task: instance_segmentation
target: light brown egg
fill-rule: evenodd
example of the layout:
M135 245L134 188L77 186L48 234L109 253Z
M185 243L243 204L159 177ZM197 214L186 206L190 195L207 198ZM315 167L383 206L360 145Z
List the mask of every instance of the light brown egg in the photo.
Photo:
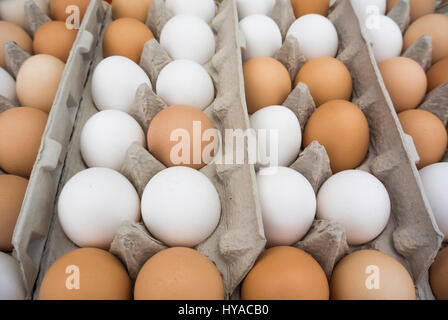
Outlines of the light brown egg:
M317 14L327 16L330 4L330 0L291 0L291 4L293 8L296 19L304 15L311 14Z
M40 300L130 300L132 295L131 286L131 281L124 267L118 259L107 251L93 248L83 248L69 252L60 258L49 268L44 277L40 288L39 297Z
M246 101L249 114L251 114L265 107L275 105L281 105L287 98L291 91L291 79L287 70L280 62L275 59L268 57L249 59L243 66Z
M430 269L429 274L429 278L432 290L435 297L439 300L448 300L448 247L447 247L440 251Z
M224 288L222 278L217 268L207 257L195 250L188 248L175 247L161 251L150 258L141 269L137 277L134 290L134 300L224 300Z
M296 86L301 82L307 85L317 107L331 100L341 99L342 100L349 100L352 93L352 80L350 72L344 64L338 60L330 57L323 57L309 60L300 70L296 77L294 86Z
M39 109L45 112L49 113L54 102L65 67L65 64L57 58L46 54L41 54L30 57L26 60L21 67L17 76L16 87L17 95L21 104L27 106Z
M433 49L432 54L432 62L433 64L447 57L448 57L448 16L440 14L428 14L414 21L407 30L404 36L404 40L403 51L405 51L417 40L424 35L430 35L432 38L432 45Z
M76 6L79 8L80 20L81 22L90 2L90 0L50 0L50 15L53 20L66 21L68 17L73 14L73 12L67 13L66 12L67 7L72 6Z
M179 165L190 167L198 170L205 166L206 162L210 162L217 150L218 142L212 138L211 141L205 141L204 133L210 130L216 130L213 123L206 114L197 108L183 105L176 105L164 109L155 116L151 122L148 131L147 139L149 151L161 162L168 167ZM173 152L182 160L187 160L176 164L171 154ZM210 148L211 152L206 155L210 155L210 159L204 159L203 154L205 148ZM188 136L176 136L176 130L183 130ZM182 150L189 150L187 155L182 154ZM177 151L176 146L184 146L181 150ZM199 136L195 133L196 129Z
M359 250L343 258L336 266L333 272L330 283L331 299L334 300L415 300L416 298L413 280L407 270L394 258L384 253L374 250Z
M425 96L427 89L427 81L424 69L415 61L409 58L403 57L396 57L384 61L379 64L379 69L396 111L399 112L406 110L413 109L417 107Z
M48 115L38 109L26 107L16 107L8 110L0 114L0 168L9 173L20 176L25 178L29 178L36 159L41 142L41 139L45 129Z
M429 92L435 89L441 85L448 81L448 57L447 57L433 65L428 71L426 75L427 77L428 85L428 89L427 91Z
M355 105L347 101L341 100L332 100L319 107L311 116L305 128L304 135L304 147L306 147L314 141L318 141L326 150L330 160L331 170L335 173L345 170L357 168L362 163L367 154L369 146L369 128L367 120L362 111Z
M436 0L410 0L411 14L410 12L411 18L411 22L412 22L421 17L425 15L430 14L435 12L436 4ZM387 0L387 12L389 12L399 1L400 0Z
M12 238L15 227L21 208L28 184L28 180L18 176L12 175L4 174L0 176L0 251L9 252L13 250Z
M13 41L17 43L21 47L29 53L32 54L32 41L31 37L27 34L25 30L14 24L9 22L4 21L0 21L0 67L6 69L6 65L5 56L3 45L9 41Z
M311 256L302 250L292 247L281 246L271 248L262 253L242 284L241 291L241 296L243 300L329 300L329 285L325 273L317 261Z
M404 131L413 138L415 146L420 157L420 162L417 164L418 170L432 164L439 162L443 157L447 149L448 139L447 132L444 125L440 119L430 112L423 110L408 110L399 114L398 116Z
M131 18L121 18L116 20L109 25L104 34L103 43L103 51L104 57L115 56L115 55L127 57L136 63L139 64L142 52L145 44L154 37L150 29L145 24L138 20Z
M147 17L151 4L152 0L114 0L112 3L112 9L113 19L124 18L124 17L137 19L144 23L146 22Z

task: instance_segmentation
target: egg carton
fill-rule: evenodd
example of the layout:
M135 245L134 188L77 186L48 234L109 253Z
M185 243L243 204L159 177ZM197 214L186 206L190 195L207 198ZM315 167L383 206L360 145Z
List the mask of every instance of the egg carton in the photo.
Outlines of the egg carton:
M255 183L255 171L252 165L222 165L211 163L200 170L211 180L219 193L222 209L219 225L211 236L195 248L213 261L223 276L226 297L230 296L254 264L266 244ZM236 38L238 27L238 21L235 1L231 0L217 1L217 13L211 24L216 40L216 53L205 66L215 85L216 97L213 103L204 111L213 122L217 129L240 129L245 130L250 127L245 106L241 58ZM122 260L133 281L148 258L167 247L152 237L142 223L126 222L120 227L111 245L110 251ZM87 168L80 153L80 136L84 125L91 116L98 112L92 99L90 75L84 91L61 182L61 187L75 174ZM149 180L165 166L158 161L146 150L135 144L129 148L126 161L121 171L134 185L140 196ZM41 281L49 267L62 255L78 247L66 237L58 220L57 211L54 216L41 266L41 271L34 296L37 300ZM146 85L142 85L137 91L134 105L131 113L146 132L152 118L168 105ZM145 45L140 64L149 76L154 87L160 70L172 60L165 51L154 38ZM147 22L157 39L164 25L172 15L166 8L163 0L153 0ZM96 47L94 63L91 68L91 72L103 58L102 44ZM112 20L110 7L108 4L104 22L99 19L96 23L103 25L103 32Z
M428 285L427 271L441 243L441 236L436 226L427 201L421 190L421 184L417 178L417 172L413 163L415 159L409 151L412 147L411 140L404 135L392 106L384 94L384 85L378 81L376 64L372 62L372 51L362 38L359 23L349 0L339 0L331 7L328 17L336 27L339 37L339 48L337 58L347 66L353 78L353 96L351 101L361 109L368 120L370 131L370 145L368 155L359 169L369 172L382 181L388 191L391 201L391 217L386 228L377 238L362 246L349 246L346 240L344 228L337 223L323 220L315 220L308 234L294 246L310 253L322 266L329 279L335 265L344 255L360 249L375 249L391 255L405 266L415 281L417 294L420 299L427 299L426 291L421 289ZM306 58L301 54L297 40L289 37L285 39L289 26L296 20L289 0L278 0L269 15L278 24L284 40L283 46L274 56L288 69L292 82L300 69L306 62ZM314 142L302 151L297 161L290 166L305 176L317 192L322 184L332 175L329 160L324 147ZM303 130L309 118L316 108L307 86L300 82L283 104L296 114ZM244 39L240 44L244 49Z
M95 20L103 16L102 6L97 2L93 1L90 5L89 9L85 16L67 62L48 120L36 161L29 179L29 183L15 229L12 241L14 247L13 256L17 258L22 273L28 299L30 298L37 278L51 220L56 193L61 175L68 144L73 128L82 92L90 64L93 58L93 49L100 32ZM8 70L15 78L21 65L31 55L13 42L5 43L5 52ZM30 32L32 36L42 24L52 20L37 7L33 1L28 0L25 4L25 11ZM0 112L18 106L16 102L12 102L0 96Z

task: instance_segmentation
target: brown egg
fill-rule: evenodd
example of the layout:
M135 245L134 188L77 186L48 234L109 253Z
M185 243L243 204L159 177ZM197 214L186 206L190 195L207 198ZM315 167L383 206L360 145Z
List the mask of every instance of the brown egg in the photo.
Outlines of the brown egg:
M32 54L32 41L31 37L27 34L25 30L14 24L9 22L4 21L0 21L0 67L6 69L6 65L5 56L3 45L9 41L13 41L17 43L21 47L29 53Z
M292 247L281 246L271 248L262 253L242 284L241 291L241 296L243 300L329 300L329 285L325 273L317 261L311 256L302 250Z
M130 18L121 18L116 20L109 25L104 34L103 43L103 51L104 57L114 56L115 55L127 57L138 64L140 61L141 55L145 44L154 37L150 29L145 24L138 20Z
M70 13L66 13L67 6L75 6L79 7L80 19L81 22L91 0L50 0L50 15L53 20L64 21L74 13L71 10Z
M379 64L379 69L396 111L399 112L406 110L413 109L417 107L425 96L427 89L427 81L424 69L415 61L409 58L403 57L396 57L384 61Z
M304 146L306 147L314 141L318 141L326 150L330 160L331 170L335 173L345 170L357 168L362 163L367 154L369 146L369 128L367 120L362 111L355 105L347 101L341 100L332 100L319 107L311 116L305 128L304 135Z
M16 85L17 95L21 104L27 106L39 109L45 112L50 112L52 106L58 90L60 81L64 72L65 64L57 58L46 54L41 54L30 57L26 60L21 67L17 76Z
M403 50L405 51L417 40L424 35L430 35L432 38L432 45L433 49L432 54L432 64L436 63L444 58L448 57L448 16L440 14L428 14L414 21L407 30L404 36L404 46Z
M76 39L77 33L77 29L70 30L66 27L65 23L60 21L54 21L50 22L47 22L38 29L34 36L33 45L33 49L36 54L46 54L51 55L66 63L73 45Z
M293 8L296 19L304 15L311 14L317 14L325 16L327 16L329 8L330 2L330 0L312 0L314 1L306 0L291 0L291 4Z
M343 258L336 266L333 272L330 283L331 299L334 300L415 300L416 298L413 280L407 270L394 258L384 253L374 250L359 250Z
M421 17L425 15L430 14L435 12L436 4L436 0L410 0L411 14L411 22L412 22ZM389 12L399 1L400 0L387 0L387 12Z
M426 75L427 76L428 86L428 92L429 92L435 89L441 85L447 82L448 82L448 57L447 57L433 65L428 71Z
M224 288L221 276L215 265L207 257L195 250L188 248L175 247L161 251L153 256L144 264L137 277L134 290L134 300L224 300Z
M275 105L281 105L287 98L291 91L291 80L287 69L278 61L269 57L262 57L248 60L243 66L246 101L249 114L251 114L265 107Z
M113 19L124 18L124 17L137 19L144 23L145 23L150 7L152 0L114 0L112 3L112 9Z
M398 116L404 131L413 138L415 146L420 157L420 161L417 166L420 169L432 164L439 162L443 157L447 149L448 139L447 132L441 120L433 114L424 110L408 110L399 114Z
M440 251L430 269L429 273L429 277L432 290L435 297L439 300L448 300L448 247L447 247Z
M28 180L14 175L2 174L4 175L0 175L0 251L7 252L12 251L13 247L12 242L12 238L15 227L21 208L28 184Z
M108 252L100 249L92 248L83 248L69 252L60 258L49 268L44 277L40 288L39 297L40 300L130 300L132 295L131 286L131 281L124 267L118 259Z
M45 129L48 115L38 109L26 107L16 107L8 110L0 114L0 168L9 173L23 177L29 178L36 159L41 142L41 139Z
M151 122L148 131L147 139L149 151L161 162L168 167L180 165L190 167L199 170L212 160L216 150L218 141L211 138L211 142L203 136L209 130L216 130L213 123L207 115L197 108L183 105L176 105L164 109L155 116ZM183 130L189 136L177 136L175 130ZM173 152L183 162L177 163L171 154ZM204 159L203 154L210 155L210 159ZM188 154L183 154L182 150L188 150ZM184 147L177 151L176 146ZM212 152L207 152L210 148Z
M329 57L323 57L309 60L300 70L295 79L295 87L301 82L306 84L310 90L312 96L316 105L319 106L331 100L341 99L342 100L349 100L352 93L352 80L350 72L344 64L335 58Z

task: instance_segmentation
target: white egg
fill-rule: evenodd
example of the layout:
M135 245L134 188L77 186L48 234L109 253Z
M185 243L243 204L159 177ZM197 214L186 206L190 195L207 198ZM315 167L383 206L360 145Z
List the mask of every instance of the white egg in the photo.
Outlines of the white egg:
M379 63L385 60L396 57L400 55L402 51L403 41L402 34L397 24L390 18L386 16L377 16L378 22L368 27L364 27L364 32L367 38L367 40L372 46L373 51L376 61Z
M250 15L257 14L267 15L273 8L275 4L275 0L237 0L237 5L239 17L241 19L245 18L245 17Z
M83 128L80 139L80 147L82 156L88 167L105 167L119 171L124 163L128 148L135 142L145 148L145 135L141 127L135 119L128 114L124 112L116 110L106 110L95 114L86 122Z
M386 0L350 0L352 6L361 23L363 23L372 18L379 15L384 15L386 11Z
M28 29L27 26L25 12L25 4L26 0L0 0L0 20L8 21L18 25L24 29ZM42 11L44 13L48 15L49 11L49 8L46 0L33 0L36 4Z
M16 83L14 79L7 71L2 68L0 68L0 95L6 98L12 102L14 103L18 103L16 91Z
M136 93L140 85L147 84L151 89L152 86L149 78L143 69L133 61L125 57L119 56L111 56L101 61L96 67L92 77L92 97L98 110L106 110L111 109L129 112L135 98Z
M176 246L193 247L205 240L213 233L219 223L221 212L221 206L219 196L214 186L206 176L199 171L186 167L171 167L160 172L150 180L143 193L141 206L143 220L150 233L168 246Z
M300 50L308 60L324 56L335 57L338 50L338 35L334 26L330 20L320 15L314 14L309 14L301 17L294 22L290 27L287 34L287 37L292 36L296 38L299 44Z
M279 28L275 22L269 17L262 15L252 15L246 17L239 22L239 27L245 40L245 48L242 48L243 60L247 60L258 57L271 57L282 47L282 36Z
M187 105L198 108L202 110L209 106L213 102L215 93L213 81L204 67L197 63L189 60L175 60L164 67L159 74L156 85L157 94L170 106L180 104Z
M426 195L429 201L437 223L440 230L444 235L444 241L448 243L448 198L447 194L448 186L448 163L444 162L445 163L439 163L428 166L420 170L420 175Z
M257 181L263 220L263 224L268 246L286 246L291 245L301 240L308 232L314 220L316 211L316 197L313 188L306 178L295 170L283 167L263 169L257 173Z
M215 38L212 30L208 24L201 19L197 17L185 15L178 15L170 19L165 25L162 30L160 38L160 44L169 54L174 60L181 59L186 59L194 61L198 63L203 64L209 61L215 53Z
M302 141L302 134L300 124L296 115L288 108L281 106L271 106L260 109L250 116L251 127L256 130L258 150L258 165L265 167L270 166L290 166L298 157L300 152Z
M215 15L216 7L214 0L166 0L166 4L167 8L171 10L174 15L192 15L200 18L207 22L211 21Z
M346 170L338 173L329 178L323 185L319 191L317 197L317 215L318 219L334 221L339 222L345 229L348 243L351 245L359 245L364 244L374 239L379 236L386 226L389 220L391 209L390 199L387 191L383 184L374 176L366 172L359 170Z
M18 262L11 256L5 253L0 252L0 300L24 300L26 297L22 276Z
M138 222L140 218L140 200L134 187L123 175L111 169L105 168L91 168L82 171L73 176L64 186L59 197L57 209L60 223L67 237L80 247L93 247L108 250L117 230L123 222L128 221Z

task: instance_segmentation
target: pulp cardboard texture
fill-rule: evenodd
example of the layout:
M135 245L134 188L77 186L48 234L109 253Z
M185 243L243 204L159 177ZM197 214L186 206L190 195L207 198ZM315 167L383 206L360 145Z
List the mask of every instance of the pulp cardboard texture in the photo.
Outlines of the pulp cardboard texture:
M98 36L98 26L95 19L102 16L99 2L93 1L90 5L79 31L68 60L50 113L37 158L33 169L12 240L14 247L13 255L17 258L21 269L28 298L30 298L37 278L41 259L51 220L56 192L59 182L70 136L72 131L82 91L90 64L93 58L93 47ZM8 70L15 78L21 65L30 55L13 42L5 43L5 48ZM25 4L25 10L29 26L31 35L44 23L50 21L50 18L41 12L34 2L29 0ZM19 105L1 98L0 103L0 112Z
M255 169L248 164L224 165L212 163L200 170L212 181L219 194L222 208L221 219L217 228L211 236L195 248L214 262L221 273L225 284L226 297L230 296L252 266L265 245L265 240L255 184ZM214 81L216 96L215 101L204 111L212 120L218 130L231 129L240 129L245 130L249 127L247 112L245 108L241 58L236 38L238 23L235 1L225 0L217 6L217 13L211 24L216 36L216 54L205 66ZM153 255L167 247L150 235L142 223L125 222L119 230L109 250L121 259L133 280L144 263ZM140 196L151 177L165 167L147 151L137 145L129 147L127 159L121 171L134 185ZM84 124L97 110L91 97L91 75L84 92L65 166L61 186L76 173L86 168L80 153L79 139ZM77 248L65 235L55 212L42 263L37 287L34 297L38 298L39 287L46 270L62 255ZM166 106L165 102L160 98L146 85L142 85L137 92L135 102L131 113L146 131L152 118ZM151 40L145 45L140 64L149 75L154 88L159 71L172 60L156 40ZM147 22L157 39L164 24L172 15L165 7L163 0L153 0ZM103 59L102 46L98 45L90 75L97 64ZM111 20L110 6L107 6L106 19L97 23L103 25L103 32Z

